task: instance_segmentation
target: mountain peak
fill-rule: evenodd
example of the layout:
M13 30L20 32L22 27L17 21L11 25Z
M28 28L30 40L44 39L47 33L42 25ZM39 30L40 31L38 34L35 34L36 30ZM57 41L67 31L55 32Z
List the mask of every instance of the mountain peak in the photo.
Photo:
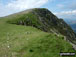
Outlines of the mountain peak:
M35 9L30 9L16 14L12 16L11 14L11 17L13 17L9 19L11 20L7 21L12 24L22 25L31 26L32 26L41 30L47 32L58 34L62 34L62 35L66 36L67 40L71 41L72 43L76 43L75 40L76 42L76 35L69 25L65 22L64 21L63 19L60 19L57 17L47 9L45 8L33 8ZM13 18L15 18L15 19L11 19ZM26 12L27 12L27 13L26 14Z

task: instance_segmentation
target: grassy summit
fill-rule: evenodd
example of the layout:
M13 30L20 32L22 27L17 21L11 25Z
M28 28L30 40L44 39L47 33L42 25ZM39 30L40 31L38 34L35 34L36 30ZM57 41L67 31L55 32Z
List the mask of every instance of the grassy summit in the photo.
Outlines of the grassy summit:
M56 34L52 33L43 32L41 27L41 31L40 28L39 28L42 23L38 20L38 16L37 18L34 14L27 11L25 12L23 12L11 15L6 17L0 18L0 57L62 57L58 54L61 52L75 52L73 48L72 49L72 45L68 44L70 43L65 41L63 36L62 36L60 33L58 37ZM31 20L30 22L29 20L30 18ZM30 9L29 11L31 11ZM28 18L29 16L29 19ZM24 25L26 26L23 26ZM40 29L37 29L38 28Z

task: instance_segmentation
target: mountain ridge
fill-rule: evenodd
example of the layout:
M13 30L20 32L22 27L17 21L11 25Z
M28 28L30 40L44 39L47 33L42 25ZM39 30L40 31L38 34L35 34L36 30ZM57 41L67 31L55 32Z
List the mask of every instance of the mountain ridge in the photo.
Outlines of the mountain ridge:
M4 56L9 57L61 57L60 54L60 52L70 52L68 53L72 52L74 53L76 52L75 50L75 46L71 45L73 44L75 39L73 38L72 40L72 38L69 34L71 34L74 38L73 34L75 35L71 28L61 19L59 19L48 10L44 8L36 8L31 11L29 12L28 10L28 13L25 13L25 11L11 15L4 17L0 19L0 57L6 57ZM64 33L65 31L66 27L67 29L69 28L69 30L66 31L69 31L67 35L67 33ZM70 42L67 40L71 39L71 41ZM66 34L65 36L62 34ZM63 33L59 33L62 32L63 32ZM72 44L69 43L71 42ZM64 31L63 29L64 27ZM67 37L68 36L70 37Z
M71 29L71 27L67 24L64 21L63 19L60 19L58 18L47 9L44 8L35 8L35 9L30 9L30 10L27 10L22 12L20 12L21 14L26 15L25 17L23 17L22 18L20 17L20 19L19 19L18 20L16 19L15 21L13 18L12 22L11 21L7 21L11 23L14 23L19 25L27 25L27 26L32 26L47 32L53 32L57 34L59 33L59 34L62 34L62 35L66 36L67 40L69 39L72 42L76 44L75 42L76 41L76 35L73 30ZM34 16L30 18L30 16ZM26 14L25 12L27 12ZM16 22L13 22L16 21ZM18 13L17 13L18 14ZM32 18L32 19L31 19ZM73 35L73 36L72 36Z

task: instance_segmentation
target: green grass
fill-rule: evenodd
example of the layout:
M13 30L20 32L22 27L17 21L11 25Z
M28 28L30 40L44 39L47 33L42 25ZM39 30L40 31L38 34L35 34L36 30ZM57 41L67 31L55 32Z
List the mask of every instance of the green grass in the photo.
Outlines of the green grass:
M61 36L54 35L56 34L47 33L33 27L29 26L25 26L13 24L10 24L10 21L9 24L7 21L13 20L11 22L16 22L22 19L23 17L24 19L24 15L22 16L23 15L19 15L15 17L10 16L12 17L8 17L0 19L0 57L6 57L4 56L9 57L62 57L58 54L61 52L75 52L72 48L72 44L71 46L68 42L64 41L63 36L59 35ZM27 15L32 19L37 17L34 16L30 16L33 14L29 14L31 15ZM36 25L36 21L35 19L33 20L35 23Z

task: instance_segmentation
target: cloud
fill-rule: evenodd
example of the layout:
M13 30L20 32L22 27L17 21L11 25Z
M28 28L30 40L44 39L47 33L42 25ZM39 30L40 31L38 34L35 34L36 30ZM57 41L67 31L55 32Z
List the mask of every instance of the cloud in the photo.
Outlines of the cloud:
M0 17L7 15L10 13L9 9L2 4L0 4Z
M42 6L48 2L50 0L11 0L10 2L9 0L7 4L5 4L1 2L0 3L0 17L3 16L4 16L14 13L24 10L32 8L37 8Z
M67 15L65 14L70 15L76 14L76 10L71 10L73 11L63 11L59 13L53 13L57 15L57 14L60 15Z
M36 8L41 6L47 3L49 1L47 0L16 0L14 1L15 0L11 1L12 2L8 3L7 7L13 9L14 9L18 10L16 9L21 10L32 8Z
M58 10L60 11L53 13L56 15L60 18L66 19L69 20L75 20L76 18L76 0L64 0L66 1L61 0L62 2L57 4L56 7L57 5L57 10Z
M53 14L57 15L59 18L70 19L76 19L76 10L71 10L73 11L64 11L56 13Z

